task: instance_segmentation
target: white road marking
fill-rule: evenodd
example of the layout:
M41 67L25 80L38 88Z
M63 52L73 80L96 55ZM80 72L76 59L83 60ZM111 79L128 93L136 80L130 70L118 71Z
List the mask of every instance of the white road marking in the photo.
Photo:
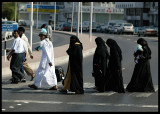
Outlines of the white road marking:
M126 39L129 40L131 39Z
M91 93L91 95L104 96L110 96L116 93L117 92L110 91L108 92L100 93L96 92L98 93Z
M5 111L7 109L2 109L2 111Z
M1 100L4 102L27 102L32 103L36 103L40 104L38 103L49 104L64 104L79 105L87 105L102 106L110 106L123 107L121 106L126 107L134 107L149 108L158 108L158 105L151 105L137 104L122 104L108 103L101 103L87 102L67 102L53 101L45 101L31 100Z
M9 106L9 108L14 108L14 106Z

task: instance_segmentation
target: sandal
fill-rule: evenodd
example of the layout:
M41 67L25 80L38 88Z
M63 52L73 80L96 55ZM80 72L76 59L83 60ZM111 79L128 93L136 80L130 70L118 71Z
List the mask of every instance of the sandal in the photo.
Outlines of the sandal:
M38 89L38 87L33 84L31 86L29 83L28 87L36 89Z
M48 90L58 90L58 88L52 87Z
M29 81L33 81L34 77L35 79L35 74L34 72L31 76L31 80Z

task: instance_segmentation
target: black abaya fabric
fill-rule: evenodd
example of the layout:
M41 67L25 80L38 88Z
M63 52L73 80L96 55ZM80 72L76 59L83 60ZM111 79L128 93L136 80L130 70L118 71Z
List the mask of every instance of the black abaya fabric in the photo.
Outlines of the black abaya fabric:
M110 57L108 65L109 72L109 76L106 82L106 91L114 91L120 93L125 93L123 82L122 71L122 67L121 63L122 59L122 53L120 48L116 42L116 41L112 39L108 39L106 42L106 43L110 48Z
M93 69L95 81L95 86L96 86L98 91L100 92L104 92L105 90L105 82L106 78L108 71L107 73L108 68L107 64L109 59L109 54L107 48L103 39L99 37L95 39L95 41L97 45L97 47L94 54L93 61Z
M82 44L77 37L78 36L71 36L70 41L70 45L68 50L66 51L69 56L69 60L71 75L71 77L70 90L74 92L78 92L79 93L84 92L83 87L83 54L82 52L83 48Z
M152 78L150 70L150 64L149 59L151 59L151 51L149 47L148 46L147 41L142 38L138 39L137 43L140 42L140 44L141 44L144 51L143 52L143 58L141 58L139 59L137 64L135 64L135 66L131 80L127 86L126 90L130 92L153 92L155 91L154 88L152 80Z

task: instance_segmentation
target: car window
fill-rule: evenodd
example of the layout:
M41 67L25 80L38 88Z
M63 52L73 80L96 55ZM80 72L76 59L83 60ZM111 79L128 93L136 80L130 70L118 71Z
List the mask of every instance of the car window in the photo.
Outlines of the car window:
M113 26L117 23L109 23L109 25Z
M108 23L104 23L105 26L109 24Z
M132 24L124 24L124 26L132 26Z

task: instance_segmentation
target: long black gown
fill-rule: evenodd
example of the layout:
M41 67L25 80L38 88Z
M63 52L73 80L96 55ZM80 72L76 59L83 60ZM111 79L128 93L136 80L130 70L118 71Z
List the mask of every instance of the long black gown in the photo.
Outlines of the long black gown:
M106 45L105 47L105 43L103 39L99 37L95 39L95 41L97 45L97 47L94 54L93 59L93 69L95 81L95 85L98 91L100 92L104 92L105 90L105 82L107 74L108 66L107 64L109 59L109 55Z
M70 41L70 46L67 51L66 51L69 56L69 61L68 70L70 65L71 78L70 87L70 91L72 91L78 93L84 93L83 86L83 54L82 52L83 48L82 44L77 37L78 36L71 36Z
M121 63L122 59L122 53L120 48L116 42L116 41L112 39L108 39L106 42L106 43L110 48L110 57L108 65L109 72L109 76L106 82L106 91L114 91L120 93L125 93L123 82L122 71L122 67Z
M138 39L137 44L139 40L140 43L141 41L141 43L143 50L143 58L141 58L137 61L139 62L135 64L135 66L131 80L128 85L127 84L126 90L130 92L153 92L155 91L154 88L152 80L152 78L150 70L150 64L149 59L151 59L151 51L149 47L148 46L147 41L143 40L145 39L139 38L141 39ZM137 54L139 54L138 52Z

